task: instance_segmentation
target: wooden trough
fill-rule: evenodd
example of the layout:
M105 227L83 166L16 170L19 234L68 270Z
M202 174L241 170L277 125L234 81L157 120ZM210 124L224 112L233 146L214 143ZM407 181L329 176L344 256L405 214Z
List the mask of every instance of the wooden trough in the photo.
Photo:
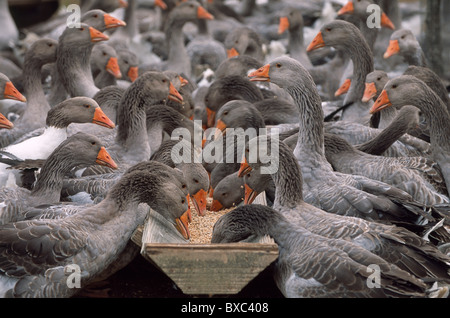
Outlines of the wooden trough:
M187 242L172 225L155 211L150 210L149 217L145 225L139 228L133 236L132 240L141 247L141 255L164 273L186 294L210 295L233 294L239 293L245 286L278 257L278 246L269 238L264 238L254 242L248 242L217 244L195 244Z

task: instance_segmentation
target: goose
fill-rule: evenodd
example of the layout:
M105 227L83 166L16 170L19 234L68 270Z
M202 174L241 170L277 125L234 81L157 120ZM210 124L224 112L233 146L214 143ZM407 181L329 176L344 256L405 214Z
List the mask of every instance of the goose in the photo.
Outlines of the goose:
M122 169L126 169L133 165L143 161L149 160L152 152L148 138L148 134L146 124L146 112L149 105L159 104L167 98L182 102L182 97L171 83L167 76L159 72L151 72L149 71L139 76L126 90L122 96L117 111L117 128L104 138L106 147L113 157L115 161L119 163Z
M243 77L246 77L249 71L255 70L263 66L263 63L250 56L246 55L239 55L234 57L225 59L226 60L222 61L214 72L214 75L216 79L225 77L233 75L239 75Z
M116 50L118 55L118 60L121 74L123 75L122 79L130 82L134 82L138 76L138 70L139 60L138 56L131 51L127 49L122 48Z
M261 62L264 62L265 54L262 47L263 45L263 40L259 34L251 28L246 26L245 26L235 28L228 33L225 39L224 44L227 51L227 57L229 58L240 55L247 55L252 57Z
M343 173L350 174L362 175L372 179L381 181L401 189L410 194L415 201L420 202L427 206L436 204L449 203L450 199L435 188L417 168L416 161L421 161L422 157L408 158L401 158L383 157L367 154L356 149L342 138L336 135L328 134L324 134L325 146L325 156L335 170ZM439 173L434 166L435 174ZM408 163L408 160L412 162L411 167Z
M364 83L366 75L374 70L373 56L369 47L361 32L356 26L351 23L344 21L335 20L324 25L308 47L306 51L311 51L320 47L327 46L332 46L348 55L353 63L353 74L350 88L344 99L344 105L350 105L342 111L341 120L366 124L367 120L367 111L369 104L361 102L364 92Z
M419 279L435 281L442 279L447 282L449 275L448 270L449 258L432 243L401 226L389 225L385 223L366 220L356 217L339 215L327 212L308 203L303 200L303 185L301 168L296 157L287 145L282 141L266 136L260 136L251 140L245 150L245 160L241 165L238 175L242 176L256 169L261 169L261 173L269 173L275 185L275 200L272 208L282 215L294 226L306 229L310 235L314 235L331 240L344 240L357 248L370 252L405 271ZM272 147L272 142L278 143L279 161L275 169L271 169L267 163L262 164L260 154L267 153L268 149ZM250 161L251 151L258 151L256 156ZM270 168L263 172L262 167Z
M168 59L156 65L151 65L157 70L172 70L185 75L189 80L191 77L191 65L189 55L186 49L184 41L184 35L182 31L183 26L188 22L195 21L198 19L205 19L210 20L214 18L210 13L205 10L200 4L194 1L188 1L180 4L173 9L169 14L165 31L166 42L168 43Z
M214 187L213 198L210 208L211 211L217 211L230 208L235 207L239 205L244 202L245 197L244 184L243 179L238 177L238 171L228 175L224 178Z
M45 126L46 114L50 110L50 106L46 98L41 82L41 72L43 65L56 61L57 42L50 39L41 39L34 42L28 50L24 58L23 80L24 82L24 93L27 98L17 95L18 92L8 84L4 87L10 92L7 93L16 99L26 103L26 108L20 117L15 122L15 128L7 133L0 132L0 143L1 147L5 147L18 139L25 134L34 130Z
M253 103L264 99L260 90L247 79L237 75L232 75L217 79L209 87L204 99L207 113L207 127L214 127L216 119L216 113L226 102L238 99L244 100Z
M34 187L32 191L22 188L17 188L3 187L1 194L2 209L1 214L1 224L5 224L17 221L23 219L23 213L27 208L47 203L59 202L62 185L64 176L74 168L78 166L85 166L93 164L105 165L112 168L118 168L115 163L102 145L99 139L94 136L82 133L78 133L62 142L50 155L42 166L41 171Z
M95 45L92 51L91 58L91 68L93 75L94 79L94 83L99 89L106 87L106 86L117 85L117 81L116 80L121 78L122 74L119 66L117 53L114 48L104 43L100 43Z
M448 136L450 135L450 127L449 122L450 116L446 106L435 92L422 81L411 75L403 75L388 81L380 95L371 108L369 112L374 113L392 105L396 105L396 107L400 107L410 103L420 109L428 124L429 124L431 153L432 158L439 166L444 177L447 189L448 191L450 184L450 145Z
M13 155L21 159L46 159L54 150L58 145L68 137L67 128L71 123L91 123L112 129L116 126L103 112L95 101L86 97L75 97L67 100L59 104L48 111L46 126L40 135L28 138L28 136L21 140L4 148L5 152ZM6 184L9 175L4 164L0 164L0 177L2 186Z
M63 219L49 220L34 220L11 223L1 227L1 269L2 295L9 297L71 297L81 289L71 287L67 282L68 277L66 273L71 273L69 265L77 264L81 272L80 288L83 288L103 275L104 270L117 260L126 247L136 227L143 223L148 213L148 207L140 203L151 205L174 225L176 221L189 207L183 192L168 180L161 177L157 173L144 173L140 171L127 174L109 191L105 199L97 205L83 209L74 215ZM43 230L37 236L24 238L21 233L34 233L39 229ZM24 246L39 246L36 250L26 252Z
M84 96L92 98L99 90L95 85L90 65L90 58L93 47L97 42L108 40L108 36L84 23L80 23L80 28L66 28L62 35L60 36L59 41L56 63L58 78L64 86L67 92L71 97Z
M249 74L252 81L270 81L288 91L292 96L299 110L299 136L294 152L297 159L301 162L303 175L305 196L306 201L329 212L366 218L374 220L408 218L416 219L415 212L409 212L409 204L413 201L410 195L401 190L381 182L360 176L343 174L333 171L332 167L326 159L324 149L324 141L323 114L320 98L312 78L304 67L294 59L287 57L280 57L258 70Z
M400 29L391 34L389 45L385 52L383 56L386 59L396 54L400 54L408 65L427 66L426 58L420 45L413 33L407 29Z
M279 255L274 268L274 278L277 285L284 296L288 298L357 297L371 297L375 298L388 297L426 297L426 287L422 281L388 261L350 242L340 239L329 239L310 232L307 228L293 224L275 209L261 205L247 205L237 208L223 216L214 224L212 243L227 243L239 241L251 235L269 235L274 239L279 249ZM370 288L367 282L372 272L371 268L374 264L380 268L381 278L379 288Z
M168 76L171 82L183 98L183 102L181 104L175 101L169 100L166 103L167 106L176 110L187 118L192 119L194 112L194 102L192 96L191 88L189 85L189 81L176 72L172 71L164 71L163 73Z
M265 192L267 201L269 206L273 206L275 196L275 192L276 188L270 174L262 174L260 169L253 169L252 171L247 173L244 177L244 192L245 190L244 204L252 204L253 202L260 193Z

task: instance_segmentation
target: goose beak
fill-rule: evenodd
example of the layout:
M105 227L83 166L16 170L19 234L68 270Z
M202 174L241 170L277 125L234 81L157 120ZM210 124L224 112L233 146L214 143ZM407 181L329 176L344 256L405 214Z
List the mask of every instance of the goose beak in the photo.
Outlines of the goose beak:
M102 146L99 152L98 153L96 160L96 163L100 165L106 166L113 169L117 169L118 167L104 147Z
M372 106L370 110L370 114L373 114L379 111L392 105L391 101L389 99L387 92L384 90L383 90L380 95Z
M375 96L377 91L375 85L375 83L371 82L373 83L365 83L365 89L364 94L362 100L363 102L367 102Z
M206 106L207 118L207 126L210 127L214 127L215 122L215 118L216 112L207 107Z
M180 232L185 239L190 239L190 233L188 224L189 222L190 209L189 209L183 213L180 217L175 219L176 225L177 230Z
M233 47L233 48L227 50L227 58L231 58L237 56L239 56L239 54L237 50Z
M395 30L395 26L394 25L387 15L383 12L381 16L381 26L388 28L392 30Z
M340 96L348 92L349 89L351 85L351 81L350 79L346 79L339 89L335 92L335 97Z
M155 6L159 7L163 10L166 10L167 8L167 7L166 3L162 0L155 0L154 5L155 3Z
M94 116L92 122L92 123L105 127L112 129L116 126L115 125L114 122L111 121L101 109L102 108L98 107L95 109Z
M222 135L223 136L225 135L226 129L227 127L225 123L220 119L219 119L216 124L216 129L215 134L214 136L215 140Z
M350 14L354 12L354 8L353 3L354 2L350 1L348 3L339 10L337 14L340 15L342 15L348 13Z
M245 195L244 204L251 204L254 200L258 194L258 193L251 188L251 187L246 184L244 184L245 191Z
M104 22L106 29L109 29L119 27L126 26L126 23L123 21L112 16L108 14L105 14L104 17Z
M208 191L207 196L207 197L212 199L213 198L214 190L212 186L211 185Z
M212 204L210 208L210 210L215 212L219 211L224 208L222 204L217 200L213 200Z
M128 71L127 75L130 79L132 83L133 82L138 78L138 67L130 67Z
M313 40L309 45L307 48L307 52L309 52L311 51L325 46L325 43L322 36L322 32L319 31L319 32Z
M252 169L249 165L246 158L244 158L244 162L241 163L240 168L238 172L238 177L242 177L249 173Z
M169 94L168 98L173 101L177 102L181 104L183 102L183 98L173 85L174 84L170 83Z
M90 34L91 38L91 42L96 42L105 41L109 39L109 37L101 32L92 27L89 27Z
M197 10L197 17L198 19L202 19L213 20L214 18L214 16L209 13L206 9L201 6L199 6Z
M281 34L285 32L289 27L289 21L287 17L281 17L280 20L278 30L278 34Z
M199 215L203 216L205 215L206 207L207 192L203 189L200 189L197 193L192 196L192 201Z
M3 129L10 129L14 127L13 123L8 120L4 115L0 114L0 128Z
M119 66L118 61L116 57L111 57L108 61L107 65L106 66L106 71L111 74L117 79L121 78L122 76Z
M387 49L383 56L386 59L400 52L400 49L398 40L391 40Z
M3 96L4 99L9 99L25 102L27 101L25 97L18 91L12 83L11 81L10 81L5 84L5 86Z
M266 64L266 65L248 74L248 77L250 77L250 81L259 81L270 82L270 78L269 74L270 68L270 64Z
M190 82L181 76L179 76L179 79L181 83L181 87L182 87L188 84Z

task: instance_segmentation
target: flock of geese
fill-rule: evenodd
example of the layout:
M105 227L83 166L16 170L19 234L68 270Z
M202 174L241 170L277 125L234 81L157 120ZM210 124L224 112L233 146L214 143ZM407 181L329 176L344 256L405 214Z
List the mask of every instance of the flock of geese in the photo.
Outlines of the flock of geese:
M3 19L0 65L0 147L0 295L4 297L72 297L81 291L68 285L68 265L78 265L82 287L104 280L131 262L138 252L130 239L136 228L145 222L150 208L165 218L188 242L193 208L202 217L206 211L234 208L215 223L211 243L239 242L250 237L271 236L279 248L279 257L274 265L273 278L284 297L448 297L450 280L450 98L442 79L427 67L427 58L412 30L403 28L399 1L370 0L336 1L286 1L161 0L147 1L98 0L81 2L80 25L66 25L70 14L63 10L48 20L23 30L21 40L11 17ZM381 7L380 28L368 28L368 6L375 3ZM277 144L277 171L265 175L268 162L261 156ZM240 131L252 128L260 134L246 142L241 149L224 141L240 139ZM224 150L215 162L197 162L193 157L211 148ZM172 157L175 145L191 149L188 162L179 162ZM189 138L172 137L179 127L191 133ZM259 193L266 197L266 205L253 203ZM7 0L1 1L3 15L8 11ZM195 135L200 130L200 146ZM232 162L223 159L231 153Z

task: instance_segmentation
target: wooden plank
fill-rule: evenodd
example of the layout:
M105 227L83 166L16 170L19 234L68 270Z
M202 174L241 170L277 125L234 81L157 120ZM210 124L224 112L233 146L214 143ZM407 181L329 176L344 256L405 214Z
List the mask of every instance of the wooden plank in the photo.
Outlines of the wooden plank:
M239 243L217 244L180 244L144 243L143 248L143 256L150 260L172 279L185 294L236 294L278 257L278 248L276 244L270 243Z

